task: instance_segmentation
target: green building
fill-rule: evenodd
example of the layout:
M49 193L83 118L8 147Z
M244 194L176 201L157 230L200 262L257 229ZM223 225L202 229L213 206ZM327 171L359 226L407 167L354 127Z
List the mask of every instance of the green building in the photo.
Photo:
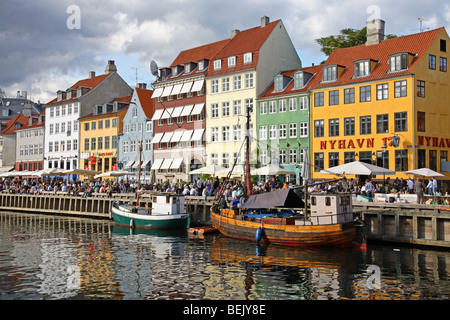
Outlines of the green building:
M258 162L260 166L271 164L293 172L284 176L284 181L299 184L303 183L303 175L308 179L311 171L309 159L310 135L311 130L310 117L310 106L309 87L310 81L319 70L321 66L310 67L284 71L275 76L270 85L257 99L257 118ZM269 178L263 177L263 181Z

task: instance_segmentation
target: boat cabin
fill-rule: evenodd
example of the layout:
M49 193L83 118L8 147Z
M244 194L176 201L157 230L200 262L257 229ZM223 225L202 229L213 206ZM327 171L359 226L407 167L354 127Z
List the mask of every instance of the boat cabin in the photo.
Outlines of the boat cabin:
M352 196L348 193L310 193L310 220L312 225L320 225L342 223L348 222L353 220L352 201Z
M152 215L159 214L163 215L180 214L185 213L185 207L184 209L185 202L185 198L183 195L165 194L158 194L156 195L152 195Z

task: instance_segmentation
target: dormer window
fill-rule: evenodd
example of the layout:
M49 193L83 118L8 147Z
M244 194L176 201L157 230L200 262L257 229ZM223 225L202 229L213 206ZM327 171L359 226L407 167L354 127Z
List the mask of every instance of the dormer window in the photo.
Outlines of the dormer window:
M354 76L355 78L369 76L371 71L370 66L370 60L362 60L354 62Z
M399 53L389 56L390 72L395 72L405 70L407 70L414 57L415 56L409 53Z
M198 62L198 66L199 70L203 70L205 65L203 60Z
M247 52L249 53L245 53L244 56L244 64L251 63L252 61L252 52Z
M214 63L214 70L222 69L221 68L221 60L215 60Z
M228 67L235 67L236 65L236 56L232 56L228 58Z
M283 76L279 75L280 76L276 76L274 80L274 90L275 92L279 92L283 90Z
M301 71L299 71L294 74L294 89L299 89L304 87L304 73Z
M323 81L336 81L337 79L337 66L335 65L331 65L333 66L327 66L323 67Z
M191 71L191 64L186 64L185 67L185 73L190 73Z

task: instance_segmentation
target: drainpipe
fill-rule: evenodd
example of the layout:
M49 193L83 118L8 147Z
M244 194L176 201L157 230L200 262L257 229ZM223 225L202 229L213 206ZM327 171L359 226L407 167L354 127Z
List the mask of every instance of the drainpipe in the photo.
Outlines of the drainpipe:
M415 101L415 89L414 91L415 85L415 74L411 74L412 76L412 114L413 123L412 134L413 138L412 138L413 162L412 170L414 170L416 165L416 140L415 142L416 134L416 120Z

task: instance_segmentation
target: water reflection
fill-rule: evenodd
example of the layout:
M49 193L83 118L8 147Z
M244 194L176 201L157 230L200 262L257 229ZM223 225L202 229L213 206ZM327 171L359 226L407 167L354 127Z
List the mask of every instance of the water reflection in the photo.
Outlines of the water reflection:
M450 295L450 252L401 247L369 245L366 251L349 248L288 248L276 246L259 246L254 243L225 238L217 234L201 238L189 236L186 231L171 232L117 228L111 221L60 217L30 214L0 213L0 299L122 299L126 300L159 299L271 299L319 299L448 299ZM379 269L379 287L371 290L368 286L368 280L375 275L366 272L371 265Z

